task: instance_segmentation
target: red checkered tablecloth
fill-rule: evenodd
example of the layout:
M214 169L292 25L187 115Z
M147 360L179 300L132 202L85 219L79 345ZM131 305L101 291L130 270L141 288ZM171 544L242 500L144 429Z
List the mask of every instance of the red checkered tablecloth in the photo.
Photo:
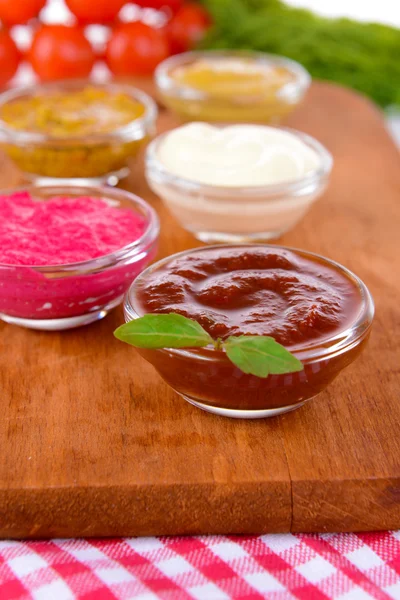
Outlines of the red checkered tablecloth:
M26 542L0 541L0 600L28 599L43 600L101 600L122 599L153 600L158 598L172 600L188 599L211 600L233 599L250 600L265 598L276 600L296 599L305 600L339 599L343 600L400 599L400 532L306 535L269 535L257 537L227 537L217 536L176 538L134 538L106 540L59 540Z

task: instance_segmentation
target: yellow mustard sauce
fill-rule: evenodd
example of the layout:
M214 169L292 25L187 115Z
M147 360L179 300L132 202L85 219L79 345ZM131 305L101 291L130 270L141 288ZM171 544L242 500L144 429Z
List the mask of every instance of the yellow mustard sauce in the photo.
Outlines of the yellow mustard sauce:
M285 85L294 81L294 74L286 67L260 62L253 58L227 58L213 59L200 58L192 63L176 67L170 74L171 79L180 86L199 92L203 97L196 98L180 97L164 94L164 101L186 119L195 119L213 121L245 121L274 122L292 110L293 106L287 103L285 99L280 97L279 93Z
M125 140L113 140L105 138L95 139L102 134L112 134L145 114L145 106L126 93L110 91L106 89L89 85L77 90L57 90L14 100L1 106L0 117L9 129L44 135L43 141L23 144L9 142L5 146L6 152L23 171L43 176L68 178L83 177L96 177L116 171L125 166L128 157L136 154L145 139Z

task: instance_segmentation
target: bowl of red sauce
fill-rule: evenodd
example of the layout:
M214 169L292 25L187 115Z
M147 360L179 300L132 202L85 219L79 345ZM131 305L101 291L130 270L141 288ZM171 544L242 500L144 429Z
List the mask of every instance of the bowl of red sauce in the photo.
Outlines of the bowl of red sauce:
M10 323L41 330L63 330L87 324L102 318L113 308L119 304L132 281L155 257L159 233L159 222L155 211L142 199L126 191L103 187L49 186L32 185L20 190L3 190L0 194L0 319Z
M125 298L124 309L126 322L150 313L177 313L197 321L215 339L238 335L256 335L271 336L299 359L304 367L302 371L263 378L244 373L229 360L224 352L213 347L176 349L138 349L139 353L152 364L167 383L189 402L207 411L225 416L241 418L257 418L277 415L295 409L320 393L360 354L369 337L374 313L373 301L367 287L356 275L334 261L306 251L271 245L222 245L195 249L173 255L154 264L143 272L132 284Z

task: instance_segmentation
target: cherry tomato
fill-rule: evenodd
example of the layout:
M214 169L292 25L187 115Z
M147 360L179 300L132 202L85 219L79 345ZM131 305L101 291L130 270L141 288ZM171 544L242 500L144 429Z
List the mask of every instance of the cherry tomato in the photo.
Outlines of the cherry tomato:
M97 24L105 24L113 22L116 18L121 8L126 2L126 0L65 0L66 4L71 12L75 15L79 23L86 24L96 23Z
M143 8L150 8L158 10L161 10L175 14L179 10L183 4L183 0L135 0L135 3Z
M24 23L37 16L41 9L45 6L46 0L0 0L0 19L6 27Z
M176 14L172 18L166 27L166 32L170 45L171 51L173 54L186 51L192 49L204 36L211 23L210 17L206 11L202 6L195 4L189 3L182 6Z
M141 22L136 22L122 23L114 29L108 42L106 49L106 63L113 74L118 75L148 75L152 73L157 65L163 60L169 56L169 45L164 31L160 29L155 29Z
M0 86L3 86L13 77L17 70L20 59L20 53L15 43L7 31L0 30Z
M85 77L89 75L93 66L95 59L94 51L82 30L78 26L56 25L43 25L34 35L31 47L27 54L27 58L35 72L42 81L47 81L65 78Z

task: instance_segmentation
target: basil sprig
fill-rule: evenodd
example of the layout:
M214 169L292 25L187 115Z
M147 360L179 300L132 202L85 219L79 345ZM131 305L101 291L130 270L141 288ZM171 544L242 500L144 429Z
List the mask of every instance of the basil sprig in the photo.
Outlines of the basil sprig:
M231 336L223 341L213 339L198 322L175 313L169 314L149 314L129 322L117 328L114 333L116 338L138 348L160 349L167 348L184 348L205 347L212 344L217 350L224 350L229 360L245 373L264 378L271 374L282 374L303 371L303 364L283 346L268 336Z

